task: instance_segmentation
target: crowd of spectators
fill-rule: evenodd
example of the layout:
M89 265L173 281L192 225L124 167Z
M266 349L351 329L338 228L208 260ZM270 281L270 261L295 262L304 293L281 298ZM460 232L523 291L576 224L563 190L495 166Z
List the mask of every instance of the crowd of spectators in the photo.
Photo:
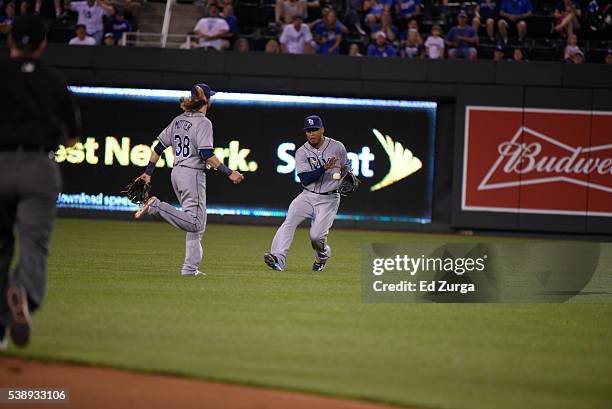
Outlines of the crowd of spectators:
M41 14L50 33L51 41L58 40L53 34L55 32L66 33L66 31L73 34L60 36L58 42L66 42L72 45L119 45L124 32L131 32L138 23L141 6L141 0L85 0L81 1L61 0L0 0L0 38L6 37L17 14Z
M249 18L249 13L240 13L246 1L247 7L253 7L252 0L243 0L236 5L240 29L233 32L231 39L223 48L231 47L238 52L260 50L285 53L363 56L367 55L388 58L468 59L489 58L500 60L528 61L533 48L548 47L548 60L561 59L569 63L585 62L586 49L580 35L599 30L600 42L596 45L600 50L599 60L612 61L612 31L611 5L609 0L550 0L548 8L535 8L531 0L482 0L449 4L447 0L424 4L422 0L275 0L272 13L267 14L267 20ZM252 36L253 26L259 26L259 37ZM265 7L270 0L260 0L259 7ZM530 26L534 33L530 37ZM542 35L543 24L546 32Z
M447 0L284 0L198 0L204 11L201 18L194 18L195 26L190 33L192 40L182 47L209 50L262 51L273 53L373 56L384 58L470 59L485 58L520 61L535 59L563 60L569 63L583 63L589 50L599 47L599 54L590 60L612 62L612 8L610 0L553 0L533 3L529 0L481 0L448 4ZM137 29L142 0L0 0L0 37L6 34L17 13L40 13L51 25L73 21L74 35L64 41L77 45L119 45L124 33ZM598 39L596 46L586 49L587 40L595 35ZM539 47L548 53L544 59L535 55ZM543 35L542 24L548 24Z

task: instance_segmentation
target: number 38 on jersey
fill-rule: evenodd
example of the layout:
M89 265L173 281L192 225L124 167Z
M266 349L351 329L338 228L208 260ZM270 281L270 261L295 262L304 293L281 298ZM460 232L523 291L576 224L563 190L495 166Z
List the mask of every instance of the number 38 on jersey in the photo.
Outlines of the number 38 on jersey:
M186 134L183 138L179 135L175 135L174 137L175 155L178 156L188 157L190 154L190 141L188 136Z

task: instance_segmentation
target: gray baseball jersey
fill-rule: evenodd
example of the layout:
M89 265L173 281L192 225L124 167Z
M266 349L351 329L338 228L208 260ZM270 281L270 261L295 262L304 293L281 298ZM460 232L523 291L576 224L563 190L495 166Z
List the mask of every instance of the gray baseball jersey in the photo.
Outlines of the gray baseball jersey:
M200 113L185 112L177 117L159 134L158 139L164 147L172 146L174 154L174 166L178 165L195 169L205 169L205 163L198 154L200 149L213 149L213 127L211 122L204 114Z
M199 149L213 149L213 127L211 121L201 113L186 112L176 117L160 134L158 140L165 147L172 146L174 153L174 165L171 176L172 185L181 206L181 211L168 203L155 200L148 209L148 214L162 219L173 226L186 232L186 254L181 273L191 275L198 271L203 255L201 240L204 234L207 219L206 210L206 174L201 170L205 169L206 163L199 155Z
M271 253L277 258L280 269L285 270L286 260L296 229L303 220L310 219L311 223L309 234L315 261L320 262L325 262L331 257L331 248L327 242L328 233L333 223L340 204L340 195L337 193L325 194L337 190L342 180L333 180L333 173L345 174L345 171L341 172L339 166L343 168L349 164L346 149L342 143L326 136L323 145L318 149L314 148L307 142L297 150L295 156L297 173L308 172L323 166L327 161L333 157L337 159L336 167L326 170L319 179L305 186L305 190L296 197L289 206L285 220L276 233L271 246Z
M309 172L323 166L327 161L333 157L337 158L337 164L344 169L349 163L346 149L342 143L329 137L325 136L323 144L318 150L307 142L298 148L295 155L297 173ZM325 193L335 190L339 187L341 180L333 180L333 174L340 172L339 168L335 167L326 171L320 179L305 186L308 190L318 193Z

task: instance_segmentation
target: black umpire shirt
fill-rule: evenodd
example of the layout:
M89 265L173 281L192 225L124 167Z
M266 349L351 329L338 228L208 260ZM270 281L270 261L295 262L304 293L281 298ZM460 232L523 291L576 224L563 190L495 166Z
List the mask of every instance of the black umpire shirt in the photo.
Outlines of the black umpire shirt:
M55 150L59 144L65 143L68 138L78 137L80 130L80 117L76 104L68 90L65 82L41 65L40 61L31 59L10 59L0 63L0 77L3 83L0 98L0 150L25 149L36 149Z

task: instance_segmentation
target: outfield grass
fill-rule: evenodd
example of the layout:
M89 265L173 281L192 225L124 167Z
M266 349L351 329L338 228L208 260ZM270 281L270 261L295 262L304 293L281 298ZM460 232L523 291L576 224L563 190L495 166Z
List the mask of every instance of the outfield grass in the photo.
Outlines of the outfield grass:
M312 255L305 230L298 230L285 274L271 271L261 261L274 233L274 228L210 225L205 238L205 277L179 277L184 251L184 234L158 222L130 222L59 219L56 227L49 264L48 293L44 309L35 315L33 343L25 350L10 349L10 353L34 358L77 362L174 374L430 408L509 409L612 408L612 306L608 304L479 304L365 304L361 302L360 244L371 242L402 242L411 240L484 241L480 238L448 237L399 233L333 230L329 236L335 255L323 273L311 273Z

